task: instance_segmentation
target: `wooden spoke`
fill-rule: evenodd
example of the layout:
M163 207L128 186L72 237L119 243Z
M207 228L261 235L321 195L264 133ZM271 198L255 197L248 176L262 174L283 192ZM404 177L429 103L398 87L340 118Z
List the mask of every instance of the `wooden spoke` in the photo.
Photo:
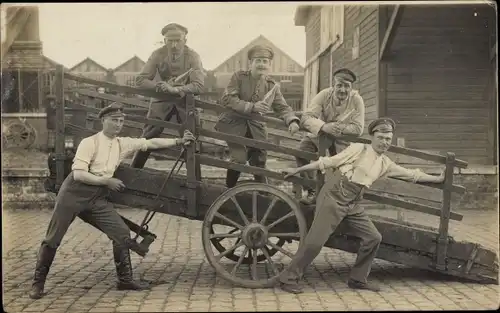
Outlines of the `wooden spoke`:
M219 260L226 255L232 252L243 245L243 242L238 242L230 248L219 254L214 257L217 258Z
M223 239L228 238L240 238L241 236L241 232L237 232L239 233L224 233L214 234L210 235L210 239L218 238L218 239L220 238L219 242L220 241Z
M275 275L279 275L279 272L276 267L272 260L270 255L269 255L267 247L263 247L262 249L261 247L262 253L263 253L265 257L268 261Z
M257 191L253 191L252 196L252 222L257 223Z
M272 237L285 238L287 237L298 238L300 237L300 233L268 233L268 237Z
M267 218L275 204L277 203L278 199L275 197L274 196L266 211L263 217L260 222L260 224L265 225Z
M233 275L234 276L237 270L242 263L247 254L249 250L249 248L245 246L245 248L243 252L240 256L235 266L234 265L232 272L231 270L231 275Z
M213 215L223 220L232 225L240 230L243 230L244 227L236 222L221 214L217 212Z
M258 280L257 273L257 262L258 264L257 257L257 251L255 250L253 251L252 252L252 258L253 258L251 267L252 273L252 279L254 280Z
M293 259L294 255L288 251L277 245L268 240L267 244L271 246L272 248L281 252L286 255L292 259Z
M245 215L241 207L234 196L230 198L232 200L236 207L245 225L248 225L249 223L248 219Z
M295 214L293 211L291 212L277 220L268 226L268 229L271 229L272 228L283 221L295 215Z

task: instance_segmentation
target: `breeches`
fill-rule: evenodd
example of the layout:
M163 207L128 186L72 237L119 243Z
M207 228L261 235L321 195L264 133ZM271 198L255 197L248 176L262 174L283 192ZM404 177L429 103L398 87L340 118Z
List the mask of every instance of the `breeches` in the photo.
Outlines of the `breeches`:
M106 197L108 193L106 187L89 185L78 182L73 179L73 172L64 181L57 196L54 210L48 228L45 239L41 243L53 248L58 248L69 227L77 216L84 221L102 231L116 244L120 246L125 246L127 241L130 237L130 230L121 217L116 211L111 203L107 201Z

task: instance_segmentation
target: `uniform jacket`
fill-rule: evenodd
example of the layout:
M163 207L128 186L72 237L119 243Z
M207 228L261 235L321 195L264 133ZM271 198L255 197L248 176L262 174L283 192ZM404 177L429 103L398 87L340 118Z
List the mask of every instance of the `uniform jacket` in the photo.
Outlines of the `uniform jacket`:
M234 73L221 99L221 104L227 107L229 110L221 114L217 123L214 128L219 131L240 136L245 136L248 126L254 139L259 140L267 139L267 133L266 124L252 119L251 114L253 108L253 104L262 100L268 91L272 89L276 83L270 76L264 76L257 80L251 76L250 71L241 70ZM286 102L279 88L275 95L275 99L271 105L271 109L288 125L293 121L300 122L291 108Z

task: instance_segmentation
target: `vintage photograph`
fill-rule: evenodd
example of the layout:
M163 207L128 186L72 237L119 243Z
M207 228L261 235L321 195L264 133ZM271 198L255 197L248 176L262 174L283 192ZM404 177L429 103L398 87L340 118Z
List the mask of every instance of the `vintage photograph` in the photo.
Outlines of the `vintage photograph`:
M1 3L2 304L5 312L158 312L492 310L500 308L499 266L497 2L490 1L366 1L270 2Z

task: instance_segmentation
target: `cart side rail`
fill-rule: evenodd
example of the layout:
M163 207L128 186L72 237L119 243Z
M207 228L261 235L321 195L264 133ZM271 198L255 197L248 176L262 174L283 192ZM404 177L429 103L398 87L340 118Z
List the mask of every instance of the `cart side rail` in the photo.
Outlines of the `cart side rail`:
M124 110L129 113L127 119L132 122L161 126L175 133L185 127L202 138L211 138L221 141L238 143L294 156L299 156L311 160L315 160L320 156L325 156L327 147L325 137L320 137L319 153L314 154L283 146L276 144L254 140L198 127L195 122L200 109L218 113L226 112L228 108L213 102L196 99L193 95L186 95L187 116L185 125L180 125L163 121L149 119L144 116L149 105L143 100L87 91L79 89L78 94L106 100L117 101L139 108L129 108ZM453 184L454 167L467 168L467 162L456 159L454 154L450 152L445 154L427 152L395 146L390 146L389 152L416 158L440 164L445 165L445 181L441 184L418 183L426 186L443 190L443 195L441 207L434 207L406 200L399 199L371 191L366 192L365 199L373 201L433 215L440 217L439 237L437 239L437 254L436 267L446 266L446 252L448 240L449 219L462 220L462 215L451 211L451 193L465 193L465 187ZM64 118L66 109L64 91L64 83L65 79L107 88L114 91L163 99L166 95L154 91L120 85L108 82L100 81L64 72L62 67L58 67L55 74L56 78L56 133L59 138L56 142L56 154L61 157L64 153L64 131L79 136L88 136L98 131L96 127L89 129L85 124L88 119L95 119L98 109L76 103L66 110L75 112L70 122L65 125ZM187 153L186 162L188 187L189 191L188 200L188 207L196 211L196 184L201 181L200 168L201 164L227 169L232 169L251 174L263 175L276 180L283 180L283 175L279 173L265 169L230 162L196 152L195 147L189 147ZM267 123L271 131L286 139L296 139L286 135L286 126L282 120L272 117L251 114L252 118ZM324 176L320 174L316 182L302 178L294 177L288 180L295 184L320 188L323 184ZM369 139L350 136L346 136L341 138L350 142L371 143ZM168 155L176 152L170 151L164 151ZM58 172L62 167L62 159L61 165L57 167ZM63 145L57 143L62 141Z

